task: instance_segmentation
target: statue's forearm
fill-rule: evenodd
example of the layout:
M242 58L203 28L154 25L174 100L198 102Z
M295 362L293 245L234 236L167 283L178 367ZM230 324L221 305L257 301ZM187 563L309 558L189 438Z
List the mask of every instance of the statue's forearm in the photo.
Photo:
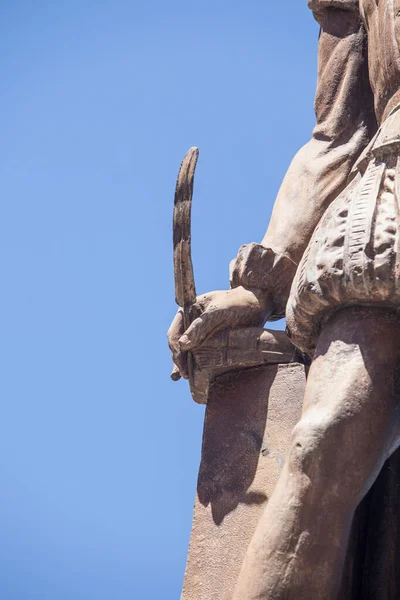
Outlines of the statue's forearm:
M293 160L281 186L267 231L261 244L248 244L241 247L231 269L231 287L257 288L268 291L273 299L273 314L277 317L283 316L291 285L299 263L314 230L327 207L346 185L349 172L360 151L365 145L366 132L364 127L356 130L348 142L335 148L329 148L329 143L325 140L313 139L299 151Z
M299 152L294 159L283 182L263 244L287 255L294 261L299 261L315 227L329 204L345 188L352 167L373 133L371 123L373 119L373 100L368 81L365 32L358 13L327 8L323 20L319 45L319 64L315 108L317 121L312 138Z
M357 12L335 8L325 8L323 16L319 47L318 82L315 103L316 123L311 140L296 154L285 177L276 201L270 223L261 245L252 245L242 247L231 271L232 286L257 287L268 290L274 295L277 316L283 312L295 271L315 228L326 209L347 185L351 170L358 157L370 140L376 126L373 110L373 96L369 85L365 31Z
M355 161L368 140L366 127L361 127L353 130L353 134L346 142L335 147L330 147L330 141L313 139L300 150L293 160L281 186L267 231L262 241L262 245L287 256L294 262L298 264L313 232L320 219L328 206L346 186L351 169Z

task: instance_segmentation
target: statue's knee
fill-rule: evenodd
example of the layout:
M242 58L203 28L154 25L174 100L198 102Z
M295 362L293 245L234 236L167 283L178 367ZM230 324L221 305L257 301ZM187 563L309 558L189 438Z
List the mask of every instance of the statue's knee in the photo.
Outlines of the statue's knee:
M315 466L321 467L324 462L324 454L326 447L326 440L328 425L323 419L302 419L295 427L292 433L288 464L291 471L296 471L302 474L310 475L312 469L314 475L318 475L315 471Z
M336 500L340 497L340 502L342 506L352 507L356 501L365 483L365 477L360 468L356 475L354 471L352 458L349 459L349 452L342 446L338 447L336 442L338 430L329 418L316 417L303 419L297 424L292 433L291 444L288 459L288 467L291 475L306 476L303 480L304 485L312 484L313 488L327 499L330 497ZM338 488L341 492L338 498Z

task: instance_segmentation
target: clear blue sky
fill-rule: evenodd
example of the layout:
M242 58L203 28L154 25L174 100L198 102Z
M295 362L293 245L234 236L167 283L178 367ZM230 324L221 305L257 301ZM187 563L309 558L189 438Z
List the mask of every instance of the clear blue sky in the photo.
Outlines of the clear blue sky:
M0 224L1 326L0 515L0 598L6 600L178 600L182 583L195 493L204 409L192 403L186 383L169 381L170 362L165 333L175 312L172 269L171 224L175 179L181 159L190 145L200 146L193 212L193 251L198 292L227 287L228 263L242 243L259 240L264 233L278 186L294 152L306 141L312 129L318 31L304 0L137 1L133 0L11 0L0 3L1 122L0 167L1 215Z

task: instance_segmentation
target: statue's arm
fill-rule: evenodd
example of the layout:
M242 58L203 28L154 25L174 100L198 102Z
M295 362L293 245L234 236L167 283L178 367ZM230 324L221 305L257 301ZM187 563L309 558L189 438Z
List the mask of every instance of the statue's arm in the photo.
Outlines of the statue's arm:
M319 42L318 82L315 101L316 123L311 140L297 153L290 166L278 194L268 228L261 244L243 245L231 267L231 278L232 286L269 288L273 296L276 317L283 314L294 273L315 227L329 204L346 186L352 166L373 135L375 124L372 93L369 83L368 74L366 34L353 0L313 0L311 8L318 9L318 17L321 21L321 32ZM351 9L336 8L345 4Z

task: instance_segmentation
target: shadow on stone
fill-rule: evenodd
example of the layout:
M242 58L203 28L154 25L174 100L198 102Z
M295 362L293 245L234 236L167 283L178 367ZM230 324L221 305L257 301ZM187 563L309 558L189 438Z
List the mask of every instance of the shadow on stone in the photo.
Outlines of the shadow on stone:
M239 503L248 504L262 504L269 498L262 492L248 492L256 473L261 454L265 456L269 451L263 447L264 434L268 412L269 391L277 370L277 366L269 368L273 371L266 387L261 385L261 380L265 378L264 369L250 369L220 377L212 388L208 404L203 439L203 448L197 488L199 501L205 506L211 505L214 522L219 525L229 513L236 509Z

